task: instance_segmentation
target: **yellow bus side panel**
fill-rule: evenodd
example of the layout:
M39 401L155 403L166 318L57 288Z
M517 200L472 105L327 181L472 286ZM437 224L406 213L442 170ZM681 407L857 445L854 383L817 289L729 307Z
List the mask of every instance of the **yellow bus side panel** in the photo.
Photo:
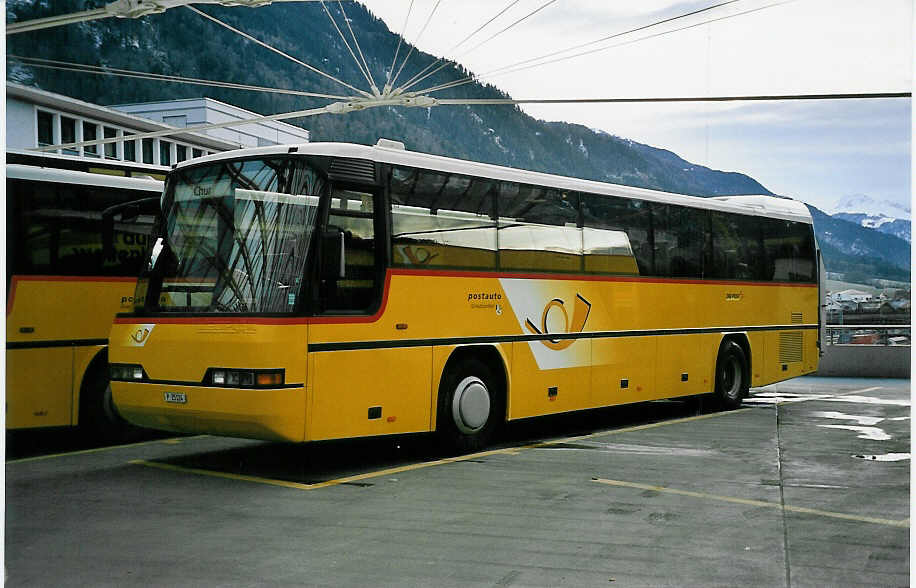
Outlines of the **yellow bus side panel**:
M6 342L13 343L64 344L107 339L114 313L129 309L135 285L135 279L92 277L87 278L43 276L13 276L6 317ZM102 347L98 345L7 350L6 396L8 407L7 428L17 428L78 425L79 391L89 362Z
M25 279L14 275L11 305L8 309L6 337L7 342L55 341L107 338L115 313L130 309L132 304L128 300L134 295L135 279L105 278L76 278L32 277ZM22 333L21 329L32 329Z
M308 414L308 440L314 440L426 431L430 430L430 389L432 358L432 347L410 347L404 348L319 352L314 354L314 370L311 382L311 402ZM379 416L368 414L373 407L381 407Z
M656 391L652 396L656 398L667 398L711 392L714 386L713 377L718 349L722 335L716 334L699 334L662 336L658 338L658 357L656 375ZM686 374L687 382L682 379L682 374Z
M593 361L592 374L592 386L593 406L605 406L643 401L655 390L657 337L620 337L622 338L596 339L592 342ZM622 387L621 380L626 380L626 388Z
M69 347L22 349L7 349L6 354L6 377L7 429L35 427L68 426L72 424L72 398L73 350Z
M590 366L549 369L539 369L530 346L543 344L538 341L513 343L512 384L509 395L509 419L516 419L576 410L589 406L591 401ZM590 353L591 340L583 339L574 343L587 357Z
M765 342L765 364L764 377L767 383L785 380L816 371L819 360L819 355L816 345L818 334L816 330L796 331L787 330L766 333Z

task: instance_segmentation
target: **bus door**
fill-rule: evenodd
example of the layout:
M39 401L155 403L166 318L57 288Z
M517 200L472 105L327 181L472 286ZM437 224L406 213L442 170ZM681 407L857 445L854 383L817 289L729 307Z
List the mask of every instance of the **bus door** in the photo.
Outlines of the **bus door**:
M428 430L430 421L430 378L432 351L431 346L402 346L393 341L404 337L391 318L385 316L387 245L387 206L383 205L381 191L362 187L333 187L327 215L321 228L317 275L317 315L309 330L309 380L311 384L311 399L307 413L307 439L311 440L422 431Z

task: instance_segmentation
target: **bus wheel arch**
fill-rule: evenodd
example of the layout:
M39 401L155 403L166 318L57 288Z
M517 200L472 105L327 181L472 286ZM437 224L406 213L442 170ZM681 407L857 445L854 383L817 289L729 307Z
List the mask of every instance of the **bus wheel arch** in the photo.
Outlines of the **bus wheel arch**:
M108 363L108 347L98 352L89 363L81 382L77 420L79 428L86 434L94 438L105 441L115 441L128 440L138 435L140 430L126 422L117 411L113 401L109 380Z
M462 452L475 451L485 447L497 429L504 424L506 416L506 371L504 362L498 351L493 346L464 346L454 350L445 365L439 384L436 424L436 431L443 443L450 449Z
M747 397L751 379L751 356L749 343L746 336L742 333L725 335L719 345L716 358L714 378L714 394L717 404L722 408L728 410L739 407L743 398Z

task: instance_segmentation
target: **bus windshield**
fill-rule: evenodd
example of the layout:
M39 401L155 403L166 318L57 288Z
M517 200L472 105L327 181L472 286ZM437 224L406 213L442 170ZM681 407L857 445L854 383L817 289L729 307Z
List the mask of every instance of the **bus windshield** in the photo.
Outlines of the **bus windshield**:
M162 312L293 313L302 286L305 264L321 196L328 190L323 176L302 159L277 158L257 160L230 161L178 170L170 176L162 201L162 224L150 254L150 283L138 287L148 287L152 299L146 299L147 310ZM137 292L139 298L146 298L146 293Z

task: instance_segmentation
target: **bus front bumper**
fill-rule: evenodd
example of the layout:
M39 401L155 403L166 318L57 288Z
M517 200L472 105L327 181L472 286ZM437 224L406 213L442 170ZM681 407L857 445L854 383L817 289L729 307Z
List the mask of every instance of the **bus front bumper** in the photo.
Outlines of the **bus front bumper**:
M304 440L305 417L305 388L255 389L243 389L111 381L113 399L119 414L128 421L138 426L175 432L205 434L281 441L300 442Z

